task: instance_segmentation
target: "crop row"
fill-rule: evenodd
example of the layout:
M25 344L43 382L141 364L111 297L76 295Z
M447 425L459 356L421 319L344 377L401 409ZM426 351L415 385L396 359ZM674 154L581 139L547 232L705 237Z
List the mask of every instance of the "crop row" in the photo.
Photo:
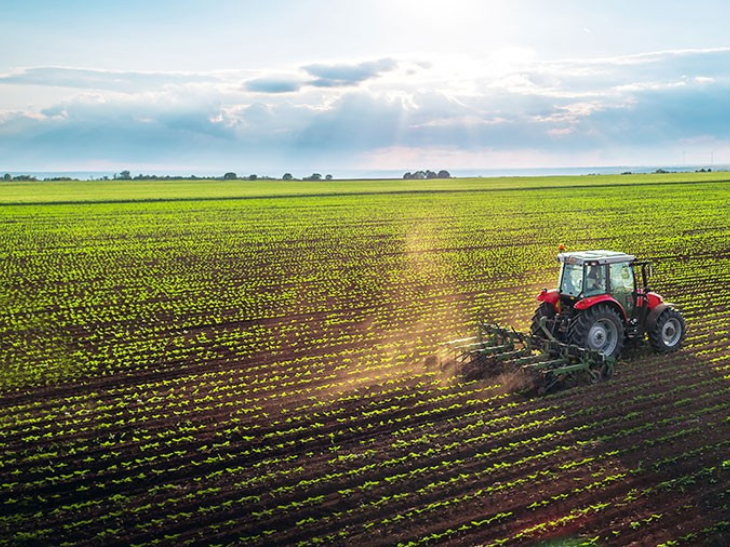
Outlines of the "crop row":
M540 192L500 190L347 197L66 205L2 206L0 335L4 369L0 379L0 539L18 542L120 544L271 543L430 544L528 544L571 529L585 529L584 538L616 545L652 536L654 543L702 541L723 534L723 511L727 511L728 355L728 284L728 188L721 182L666 185L647 198L644 186L625 186L625 200L614 200L612 188L543 188ZM555 248L561 240L571 249L604 247L656 260L657 272L651 286L681 307L688 324L687 345L678 355L655 356L640 348L618 365L612 381L533 399L509 392L495 380L465 383L438 364L444 340L469 335L475 320L490 319L525 328L535 305L532 294L556 281ZM699 501L703 508L678 532L679 507Z

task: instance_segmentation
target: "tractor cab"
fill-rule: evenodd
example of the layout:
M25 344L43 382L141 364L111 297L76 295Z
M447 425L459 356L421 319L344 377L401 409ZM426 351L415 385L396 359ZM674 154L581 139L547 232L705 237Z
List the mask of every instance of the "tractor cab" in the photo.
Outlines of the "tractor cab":
M562 265L558 288L553 290L543 289L536 299L541 303L535 313L531 326L531 334L539 338L545 338L589 349L610 357L618 357L625 338L642 339L647 335L653 348L661 353L675 351L681 347L685 334L684 319L674 305L663 301L662 297L649 289L647 284L652 272L651 262L637 261L635 256L624 253L601 250L575 252L561 252L556 257ZM636 277L640 267L642 285Z
M626 319L632 318L635 306L636 282L633 265L635 260L635 256L617 252L599 250L558 254L558 259L563 265L560 276L559 291L563 303L571 306L580 300L591 298L596 300L603 296L613 298L620 306Z

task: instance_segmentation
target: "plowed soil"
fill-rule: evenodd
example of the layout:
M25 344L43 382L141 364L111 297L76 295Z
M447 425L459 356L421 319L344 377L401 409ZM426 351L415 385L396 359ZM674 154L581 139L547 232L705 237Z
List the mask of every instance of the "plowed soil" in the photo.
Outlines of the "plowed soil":
M730 314L728 306L730 231L721 225L725 209L700 217L681 199L701 191L728 194L723 183L705 187L674 185L646 206L657 212L641 239L623 222L629 206L610 202L611 189L597 190L600 207L576 200L568 204L606 222L568 244L585 248L622 245L663 265L657 272L658 290L682 309L689 329L683 350L658 356L644 343L626 350L610 381L564 389L539 398L495 377L465 382L448 363L443 341L471 334L478 318L526 328L534 306L534 294L557 276L552 235L562 194L535 190L535 211L545 206L553 216L537 215L508 191L492 196L527 236L508 235L487 244L473 215L484 205L458 194L444 211L437 196L400 197L402 217L385 214L358 231L351 227L371 217L361 197L313 200L299 205L301 216L272 217L256 200L208 205L200 223L167 226L174 214L164 209L141 225L131 205L85 206L86 220L69 229L85 255L75 257L80 273L53 277L52 264L65 266L70 247L60 243L43 251L48 260L25 270L35 284L35 324L19 312L5 316L3 351L14 367L75 362L67 378L32 377L0 392L0 545L623 545L730 545ZM156 248L159 269L147 277L136 268L147 245ZM112 234L136 234L113 244L91 230L99 221L113 224ZM210 250L212 230L234 229L232 243ZM73 223L73 210L47 205L48 217ZM245 239L254 218L265 218L262 240ZM308 237L307 213L326 229L326 237ZM31 342L51 333L57 352ZM96 300L73 297L85 283ZM112 274L108 285L95 268L98 262ZM176 243L190 251L188 259L178 260ZM572 217L570 229L581 233L582 220ZM439 218L425 227L424 210ZM7 212L27 220L27 208ZM149 212L162 205L145 203L140 210ZM159 279L168 284L152 296ZM32 251L34 243L17 236Z

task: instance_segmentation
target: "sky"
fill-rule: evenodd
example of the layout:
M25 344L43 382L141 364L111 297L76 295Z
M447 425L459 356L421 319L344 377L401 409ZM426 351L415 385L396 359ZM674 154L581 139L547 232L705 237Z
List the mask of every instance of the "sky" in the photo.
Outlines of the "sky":
M634 0L124 0L0 0L0 172L95 171L146 173L225 173L305 176L314 172L353 176L381 171L449 170L453 174L492 169L651 165L714 165L730 163L730 4L723 0L674 1Z

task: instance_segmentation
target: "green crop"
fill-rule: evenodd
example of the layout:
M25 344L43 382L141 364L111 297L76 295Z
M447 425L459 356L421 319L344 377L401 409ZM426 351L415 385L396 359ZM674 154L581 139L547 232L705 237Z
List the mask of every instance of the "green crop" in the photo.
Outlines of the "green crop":
M658 175L360 182L129 181L0 184L0 544L289 544L528 544L576 535L574 544L702 544L727 538L730 357L727 341L730 330L730 175L723 173ZM619 363L612 381L533 399L505 390L498 378L465 383L449 368L442 342L470 335L476 321L487 319L525 329L541 287L556 285L558 243L572 250L599 248L624 251L656 262L652 288L680 307L689 324L685 350L667 357L642 350Z

